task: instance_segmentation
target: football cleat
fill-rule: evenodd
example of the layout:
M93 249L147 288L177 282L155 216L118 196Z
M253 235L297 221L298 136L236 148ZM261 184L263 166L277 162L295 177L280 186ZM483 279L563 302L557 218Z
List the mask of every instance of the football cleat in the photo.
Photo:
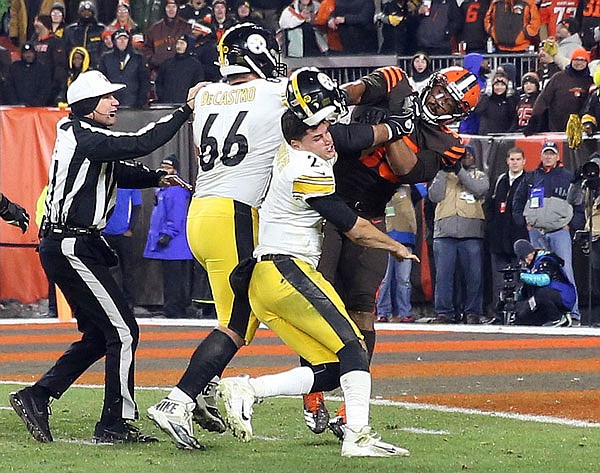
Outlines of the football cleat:
M206 430L212 432L222 433L226 431L226 423L216 405L215 392L217 388L218 377L214 377L217 382L213 381L209 382L201 394L196 399L196 406L193 411L193 421Z
M248 375L243 375L238 377L222 379L218 384L217 393L224 403L226 411L226 422L235 437L244 442L251 440L253 433L251 422L253 411L253 405L256 401L255 392L250 384Z
M51 413L48 399L41 398L34 395L32 387L27 387L18 391L9 394L9 401L12 407L22 420L30 433L36 441L45 443L54 441L49 427L48 417Z
M109 425L105 425L101 421L96 424L92 442L98 444L134 443L155 443L159 441L156 437L142 433L138 428L122 419L119 419L118 421Z
M345 403L342 403L336 412L336 416L329 420L328 427L332 432L340 441L344 441L344 428L346 424L346 420Z
M303 396L304 406L304 416L306 424L313 433L318 434L324 433L328 426L330 417L325 402L323 392L316 392L314 393L310 393Z
M195 406L193 402L187 403L165 398L155 405L148 408L147 413L148 418L158 427L169 436L178 448L183 449L202 449L204 448L194 436L192 420L192 413Z
M355 431L344 425L344 440L342 444L342 450L341 455L345 457L379 457L402 456L409 456L410 452L406 449L381 441L379 434L373 432L370 426L365 426L358 431Z

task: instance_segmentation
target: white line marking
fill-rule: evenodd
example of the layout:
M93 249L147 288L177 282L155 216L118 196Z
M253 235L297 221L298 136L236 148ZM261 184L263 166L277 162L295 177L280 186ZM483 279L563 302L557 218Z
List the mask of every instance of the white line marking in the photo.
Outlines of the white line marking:
M399 430L411 433L419 434L438 435L450 435L450 432L445 430L433 430L420 428L408 427L403 427L405 428L400 428Z
M540 335L600 336L600 328L596 328L584 326L576 327L547 327L525 326L484 325L470 325L460 324L436 325L421 323L376 323L375 328L379 331L400 331L405 332L418 331L439 332L472 333L509 334ZM135 317L140 326L202 327L213 328L218 324L215 319L168 319ZM0 325L8 325L30 324L49 325L63 323L55 319L32 318L28 319L0 319ZM265 325L261 324L260 329L268 329ZM75 322L74 318L71 323Z

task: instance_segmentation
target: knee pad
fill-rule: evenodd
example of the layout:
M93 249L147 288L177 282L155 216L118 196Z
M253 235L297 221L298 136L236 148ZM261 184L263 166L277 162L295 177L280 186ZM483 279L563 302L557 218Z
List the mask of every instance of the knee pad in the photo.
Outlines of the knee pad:
M312 370L314 374L314 383L311 392L330 391L339 387L340 385L339 379L340 375L340 363L329 363L318 365L311 365L307 362L305 363L300 363L304 366L309 366Z

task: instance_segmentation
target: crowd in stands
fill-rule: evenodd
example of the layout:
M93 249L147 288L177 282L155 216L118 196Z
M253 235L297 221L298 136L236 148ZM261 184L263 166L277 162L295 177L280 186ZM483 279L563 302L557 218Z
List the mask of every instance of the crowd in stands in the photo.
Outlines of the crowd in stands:
M483 94L473 114L459 124L459 132L467 134L564 132L569 129L582 130L590 136L598 131L600 104L600 11L591 0L465 0L247 0L164 0L157 2L129 0L38 1L12 0L5 48L0 47L0 105L57 106L65 102L66 90L82 71L100 69L111 81L128 85L115 94L121 107L144 108L153 103L175 104L184 102L189 88L200 80L220 81L216 46L227 27L249 20L277 33L283 52L289 57L390 54L412 57L407 71L414 91L421 91L433 71L431 56L456 55L457 61L477 76ZM461 258L464 266L481 257L485 218L502 222L504 212L512 212L512 185L519 180L523 169L512 171L511 161L526 160L521 150L513 148L507 157L508 174L494 184L467 159L458 168L441 170L431 184L429 200L438 203L432 240L435 259L447 275ZM565 263L565 274L575 283L565 242L542 241L549 229L538 229L524 217L530 196L524 189L516 201L520 222L514 239L525 238L558 254ZM454 281L436 281L436 315L443 321L453 320L458 310L452 297ZM467 284L463 307L470 322L483 321L482 288ZM478 223L456 226L455 204L444 205L449 195L456 197ZM516 71L514 56L521 53L536 54L538 58L536 70ZM381 315L410 321L410 290L405 288L399 313ZM515 255L511 247L490 250L500 265L509 262ZM390 266L388 273L406 285L408 266ZM570 177L561 172L560 195L546 197L565 199ZM550 180L558 164L546 166L542 158L540 176ZM506 55L495 70L490 67L489 54ZM421 193L403 187L404 204ZM505 193L502 201L494 202L501 190ZM381 307L390 307L391 301L380 300ZM570 219L559 230L571 226ZM577 302L572 311L578 317Z
M469 70L478 76L485 91L475 117L461 127L461 132L485 134L492 132L522 131L526 134L548 131L564 131L570 113L584 114L592 79L589 65L599 59L600 13L590 6L592 0L545 1L538 4L533 0L292 0L163 0L159 2L144 2L140 0L27 1L13 0L10 7L7 45L11 51L0 49L0 104L33 106L57 105L64 101L66 89L82 70L99 69L112 81L127 83L128 89L118 97L124 107L142 108L152 103L179 103L191 83L201 80L219 81L216 44L226 29L236 23L252 21L277 33L283 50L289 58L340 54L349 55L382 53L413 57L410 73L416 91L424 85L432 71L430 56L457 54ZM510 57L524 52L539 54L538 69L517 74ZM485 54L506 54L506 71L490 71ZM560 107L547 107L555 101L561 103Z

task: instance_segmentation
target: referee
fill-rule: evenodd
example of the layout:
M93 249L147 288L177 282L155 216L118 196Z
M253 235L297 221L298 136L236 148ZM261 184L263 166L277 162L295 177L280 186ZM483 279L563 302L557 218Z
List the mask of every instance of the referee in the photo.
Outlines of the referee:
M100 420L96 425L93 440L98 443L137 442L157 442L156 438L142 433L127 421L137 419L138 413L134 398L134 358L139 336L139 328L131 310L109 270L117 261L115 254L100 235L115 205L117 187L128 188L142 188L185 184L181 180L160 170L152 171L139 164L130 164L122 161L146 155L170 140L193 112L195 94L204 84L198 84L189 90L186 104L157 122L149 124L134 133L115 132L109 129L116 121L118 103L113 94L124 88L125 84L113 84L99 71L91 71L81 74L66 91L71 114L58 122L56 139L49 172L49 183L41 232L40 257L47 276L59 286L74 311L83 338L71 345L48 372L32 386L10 394L10 403L37 441L49 442L53 441L48 421L50 397L59 398L79 376L105 355L105 388L104 403Z

